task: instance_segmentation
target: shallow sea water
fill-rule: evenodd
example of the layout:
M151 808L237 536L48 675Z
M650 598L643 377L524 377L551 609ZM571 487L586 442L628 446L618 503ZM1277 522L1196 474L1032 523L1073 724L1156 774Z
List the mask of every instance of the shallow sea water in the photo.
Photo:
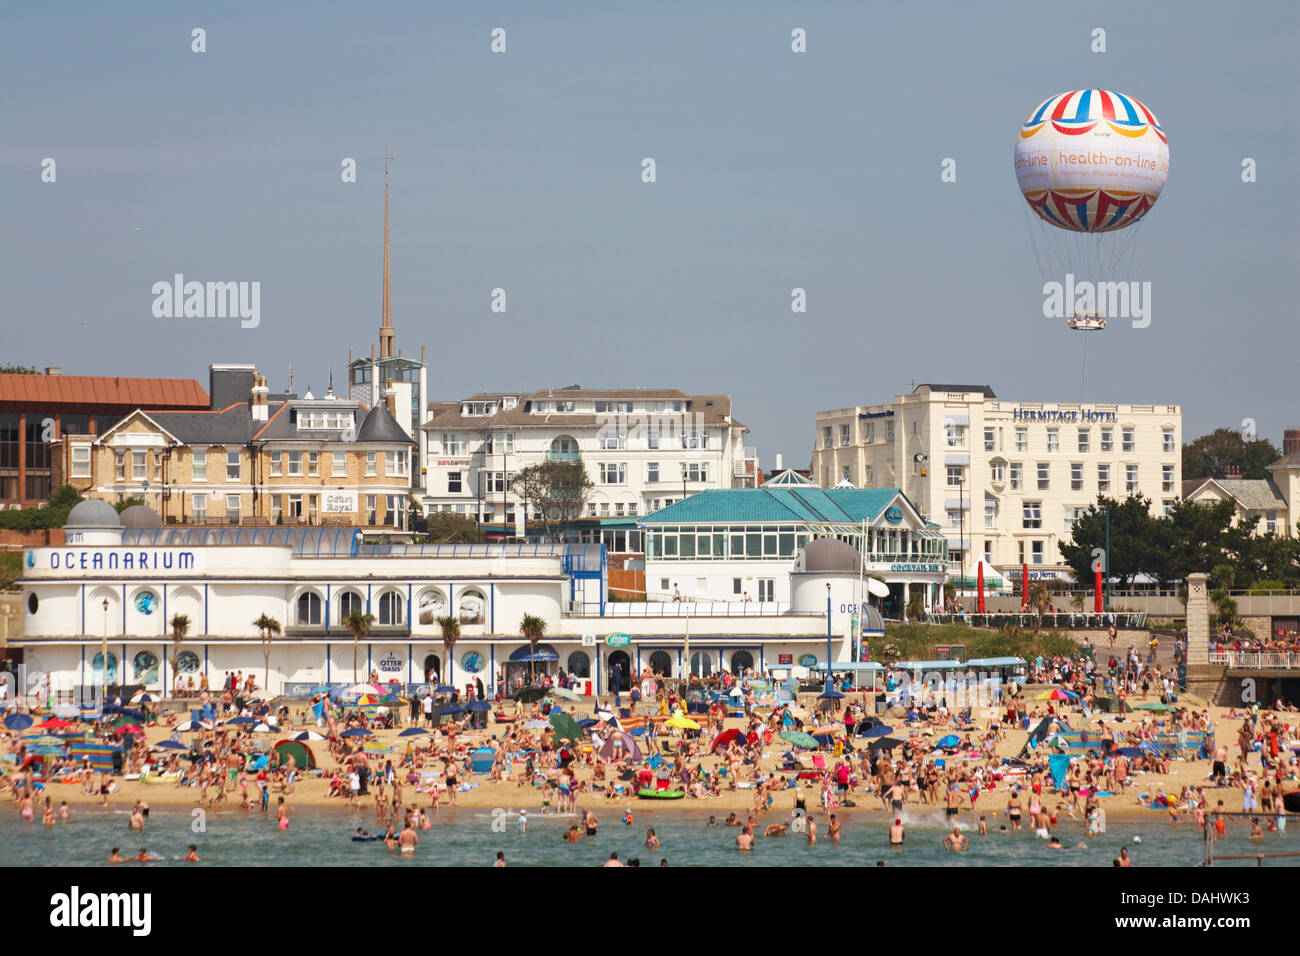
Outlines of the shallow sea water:
M706 827L707 813L655 812L633 803L634 825L627 827L620 822L624 807L598 806L599 833L571 846L560 838L574 819L530 813L526 834L518 833L517 814L466 809L442 812L430 830L419 830L420 844L413 859L389 852L381 842L357 843L350 839L358 824L373 832L373 813L354 818L347 810L309 808L294 814L288 832L277 831L273 814L225 812L207 814L205 832L195 834L190 810L154 808L144 834L129 833L126 809L76 808L70 822L52 827L21 823L12 809L0 816L0 864L7 866L103 866L113 845L131 857L142 847L165 859L149 866L195 866L180 861L190 843L197 844L202 866L490 866L500 849L511 866L596 866L616 850L623 861L637 856L643 865L657 865L665 857L671 866L876 866L879 860L887 866L1111 866L1121 846L1127 846L1136 866L1195 866L1203 860L1204 840L1192 822L1171 830L1166 815L1152 812L1152 821L1111 823L1106 834L1086 838L1082 823L1066 822L1055 831L1068 849L1054 852L1028 830L1000 832L997 817L990 820L991 833L981 838L965 814L962 819L971 846L964 854L943 851L940 840L949 831L938 811L908 810L906 846L900 850L890 849L885 818L860 814L843 816L842 839L837 843L825 839L825 821L818 816L819 842L810 847L803 836L756 838L754 851L742 854L735 847L736 828ZM1248 839L1248 824L1234 823L1215 849L1219 855L1300 851L1300 821L1292 821L1284 833L1267 833L1258 843ZM643 844L648 826L655 828L663 848L649 851ZM1296 859L1264 860L1265 867L1300 864ZM1256 866L1254 859L1215 864ZM779 818L768 814L763 825ZM1088 849L1074 848L1084 840Z

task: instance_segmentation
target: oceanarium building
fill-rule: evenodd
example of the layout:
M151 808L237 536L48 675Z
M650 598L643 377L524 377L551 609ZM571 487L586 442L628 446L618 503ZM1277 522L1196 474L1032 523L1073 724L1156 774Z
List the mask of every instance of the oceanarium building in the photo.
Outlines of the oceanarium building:
M856 633L857 552L838 541L813 541L787 567L789 600L608 603L606 554L602 545L573 543L433 545L371 543L355 528L165 528L142 507L119 514L104 501L86 500L71 510L64 546L26 548L22 581L24 632L7 647L27 674L22 686L47 679L55 700L73 700L80 689L121 683L165 694L209 680L217 688L226 672L242 671L275 694L303 697L318 685L344 686L376 677L414 694L436 682L462 688L480 679L489 693L510 689L533 668L554 673L560 666L586 680L578 686L589 693L610 692L611 674L623 681L647 667L671 676L788 668L798 677L820 660L849 661L861 652L855 636L870 641L884 634L880 616L869 607ZM524 613L546 621L546 634L535 655L519 632ZM373 616L372 630L358 642L343 623L356 610ZM264 613L282 626L270 643L269 668L256 622ZM448 654L438 618L457 616L462 634ZM173 641L173 622L179 614L190 622L181 642Z

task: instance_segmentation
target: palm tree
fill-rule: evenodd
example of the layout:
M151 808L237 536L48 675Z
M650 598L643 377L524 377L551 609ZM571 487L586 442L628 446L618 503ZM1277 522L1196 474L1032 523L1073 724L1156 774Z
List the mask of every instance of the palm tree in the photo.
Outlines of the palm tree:
M373 614L363 613L359 610L351 612L342 622L345 628L353 635L354 641L353 667L355 680L359 682L357 657L360 641L369 634L374 622Z
M458 617L448 615L437 618L437 622L441 629L444 649L444 655L443 672L441 676L445 681L449 681L452 673L451 662L455 645L460 636L461 623Z
M1034 630L1035 635L1039 632L1043 615L1050 609L1052 602L1051 595L1046 585L1042 581L1031 583L1028 594L1028 608L1037 615Z
M538 645L546 630L546 621L541 617L529 614L525 614L521 620L520 629L522 635L530 644L530 683L535 683L535 661Z
M272 637L281 633L281 625L278 620L263 613L253 622L253 626L259 630L260 637L262 644L264 659L264 690L269 690L269 660L271 649Z
M184 639L191 625L191 621L187 615L178 613L173 615L170 624L174 646L171 661L173 672L173 680L176 681L179 675L179 656Z

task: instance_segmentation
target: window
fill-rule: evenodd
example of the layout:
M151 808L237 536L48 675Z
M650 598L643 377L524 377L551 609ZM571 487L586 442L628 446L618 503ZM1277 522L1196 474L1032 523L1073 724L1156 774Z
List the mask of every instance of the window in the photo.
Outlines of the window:
M700 481L708 481L708 467L707 463L683 463L683 467L684 477L693 482Z
M995 434L994 429L987 426L984 430L984 452L993 452L996 450L995 445Z
M1083 463L1071 463L1071 491L1079 491L1083 489L1084 475L1083 477L1084 467Z
M1175 505L1175 499L1163 499L1163 517L1169 517L1172 515ZM1274 530L1274 523L1270 521L1270 526L1267 530L1271 532ZM1269 512L1270 516L1275 512Z
M279 524L282 515L283 507L283 496L280 494L272 494L270 497L270 519L272 524Z
M365 499L366 523L373 526L377 523L377 495L367 495Z
M732 579L732 593L735 595L742 595L742 579L737 577Z
M983 544L984 558L985 563L990 564L992 563L992 542L986 539Z
M136 481L144 481L147 477L147 452L141 451L134 451L132 454L132 479Z
M647 462L647 483L655 483L659 481L659 462Z
M599 514L603 517L610 515L610 502L601 502L599 506Z
M1265 529L1266 533L1276 533L1277 529L1277 510L1266 510Z
M851 444L851 426L847 424L842 424L840 427L840 446L846 446Z
M407 472L407 456L405 451L395 451L387 454L388 476L404 477Z
M73 445L71 449L71 476L75 478L90 478L91 448L87 445Z
M339 617L340 623L345 622L353 613L364 614L362 596L354 591L345 591L338 595L339 609Z
M283 475L283 459L282 452L274 451L270 453L269 465L271 477L279 477Z
M192 481L207 481L207 453L206 449L202 450L194 449L191 455L192 477Z
M307 475L314 477L319 476L319 453L314 451L307 453Z
M996 527L997 511L997 502L992 500L986 500L984 511L984 528L991 529Z
M343 451L334 451L332 454L331 475L336 477L345 476L347 464L347 453Z
M502 433L490 433L485 444L485 453L490 454L502 454L509 455L514 453L514 433Z
M871 465L867 465L865 469L864 482L864 487L871 487L873 479L873 470Z
M228 449L226 455L226 481L239 481L241 476L240 453L238 449Z
M1025 542L1022 540L1018 542L1018 556L1017 563L1022 565L1025 564Z
M1047 449L1049 453L1055 453L1059 452L1059 429L1050 427L1047 431Z
M660 436L657 427L652 426L647 433L647 448L651 450L658 450L660 447Z
M832 426L825 426L823 430L823 448L831 448L833 443L832 434Z
M997 460L990 463L990 478L993 483L1002 484L1005 480L1006 463L1001 460Z
M626 484L626 463L602 463L599 465L600 481L603 484Z
M239 495L226 495L226 519L229 524L237 524L240 522L241 500Z
M630 401L596 400L594 404L596 414L617 413L632 413L634 404Z
M1138 491L1138 466L1134 464L1125 465L1126 479L1126 493L1133 494Z
M598 447L602 450L619 450L626 449L627 445L626 438L626 433L620 433L611 427L610 429L603 429L598 436Z
M638 512L638 505L636 502L628 503L628 515L633 517L637 516Z
M874 442L875 438L875 422L869 422L864 426L865 430L864 435L864 442L870 444Z
M895 422L891 420L886 423L886 442L891 443L895 440Z
M960 527L964 522L963 512L959 509L948 509L946 512L946 518L948 526L953 526Z
M596 517L597 508L596 504L592 502L587 503L588 517Z
M463 472L459 470L447 472L447 492L450 494L458 494L462 492L462 478Z
M191 508L193 520L197 525L206 522L207 518L207 503L208 501L206 493L194 494L191 498Z
M965 447L965 427L958 425L949 425L945 427L946 439L946 445L950 448L961 448Z
M1103 427L1100 431L1100 451L1103 453L1109 453L1113 451L1113 429Z
M1122 451L1125 453L1133 453L1135 450L1135 436L1134 429L1130 427L1126 427L1122 429Z
M622 502L615 503L614 512L615 516L621 517L625 516L625 504Z
M443 441L444 453L450 456L464 456L468 454L468 437L462 434L450 433L443 434Z
M1162 452L1166 454L1173 454L1176 450L1175 437L1173 428L1164 428L1162 431Z
M1031 542L1031 563L1035 565L1042 565L1044 562L1044 542L1040 540L1035 540Z
M1028 451L1028 445L1027 428L1017 427L1015 430L1015 451L1024 453Z
M297 599L297 624L304 626L316 626L321 624L321 611L322 603L320 597L312 592L305 592Z
M1064 506L1064 531L1066 535L1071 535L1076 521L1085 513L1087 509L1083 507L1071 506Z
M1038 490L1047 490L1050 486L1050 463L1040 462L1037 465L1037 486Z
M771 602L775 601L775 579L758 579L758 600L761 602Z
M507 472L493 471L484 474L486 484L485 493L505 493L509 488L509 477Z
M946 466L946 484L950 487L956 487L962 485L964 481L964 470L963 466Z
M1021 490L1022 486L1022 463L1014 462L1009 464L1009 482L1011 490Z
M708 435L707 431L692 431L688 432L683 432L681 440L681 447L685 449L708 449Z
M347 412L341 413L322 411L317 411L299 410L297 414L297 430L345 430L353 424L352 414Z
M850 466L845 465L842 470L842 481L847 482L851 484L851 470Z
M396 626L404 623L403 606L403 598L397 591L387 591L380 595L378 621L379 625Z
M287 472L288 476L299 477L303 476L303 453L300 451L290 451L287 455L288 463Z
M378 453L374 451L367 451L366 455L365 476L377 476L377 459Z
M1171 492L1174 490L1174 465L1162 465L1162 491Z
M1110 490L1110 464L1098 464L1097 469L1098 492L1103 493Z
M120 482L125 481L125 452L117 452L115 456L115 480Z
M1090 447L1090 430L1085 428L1078 429L1077 449L1080 454L1088 454Z
M1041 528L1042 524L1041 506L1041 502L1035 501L1025 501L1023 504L1022 527L1026 529L1032 529Z

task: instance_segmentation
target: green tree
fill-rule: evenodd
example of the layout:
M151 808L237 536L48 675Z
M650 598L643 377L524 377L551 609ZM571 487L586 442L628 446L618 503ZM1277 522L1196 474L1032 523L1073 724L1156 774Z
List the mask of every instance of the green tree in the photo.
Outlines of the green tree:
M1052 605L1052 598L1051 593L1045 583L1041 581L1035 581L1030 584L1027 600L1028 609L1036 615L1034 630L1035 636L1039 632L1043 615L1049 611Z
M12 589L22 573L22 551L1 551L0 556L0 591Z
M147 503L145 498L141 496L130 496L120 501L113 503L113 506L120 515L126 508L138 505L146 505Z
M38 369L32 367L9 364L0 365L0 374L21 374L32 375L39 374Z
M582 462L548 461L525 468L513 479L512 488L517 498L536 516L549 540L560 542L566 524L581 516L587 500L594 487Z
M373 626L374 615L353 610L342 622L344 626L352 635L354 639L353 658L354 681L359 682L358 663L358 651L361 640L369 634Z
M444 650L444 662L442 680L446 681L453 672L451 665L454 648L461 635L461 623L458 617L448 615L437 618L437 622L441 631Z
M1279 450L1266 439L1247 440L1239 431L1229 428L1220 428L1183 446L1182 471L1184 480L1226 477L1230 465L1239 468L1241 478L1269 479L1271 475L1267 466L1281 457Z
M1119 580L1122 588L1128 588L1139 573L1160 576L1163 570L1165 534L1150 513L1150 499L1140 495L1134 495L1120 501L1102 496L1074 521L1071 540L1059 542L1058 546L1064 560L1074 572L1075 580L1081 582L1093 580L1094 549L1106 549L1106 511L1110 521L1110 578Z
M479 540L479 529L476 521L467 516L451 512L434 512L424 519L425 531L428 543L472 543Z
M79 492L71 486L63 485L53 491L46 507L42 508L13 509L0 511L0 528L24 531L64 527L70 509L83 499Z
M524 614L521 620L520 628L521 634L530 644L530 683L535 683L535 664L533 659L536 655L538 646L546 630L546 621L537 615Z
M269 692L269 660L273 636L280 634L282 629L279 621L263 613L253 622L253 626L258 629L264 656L264 691Z

